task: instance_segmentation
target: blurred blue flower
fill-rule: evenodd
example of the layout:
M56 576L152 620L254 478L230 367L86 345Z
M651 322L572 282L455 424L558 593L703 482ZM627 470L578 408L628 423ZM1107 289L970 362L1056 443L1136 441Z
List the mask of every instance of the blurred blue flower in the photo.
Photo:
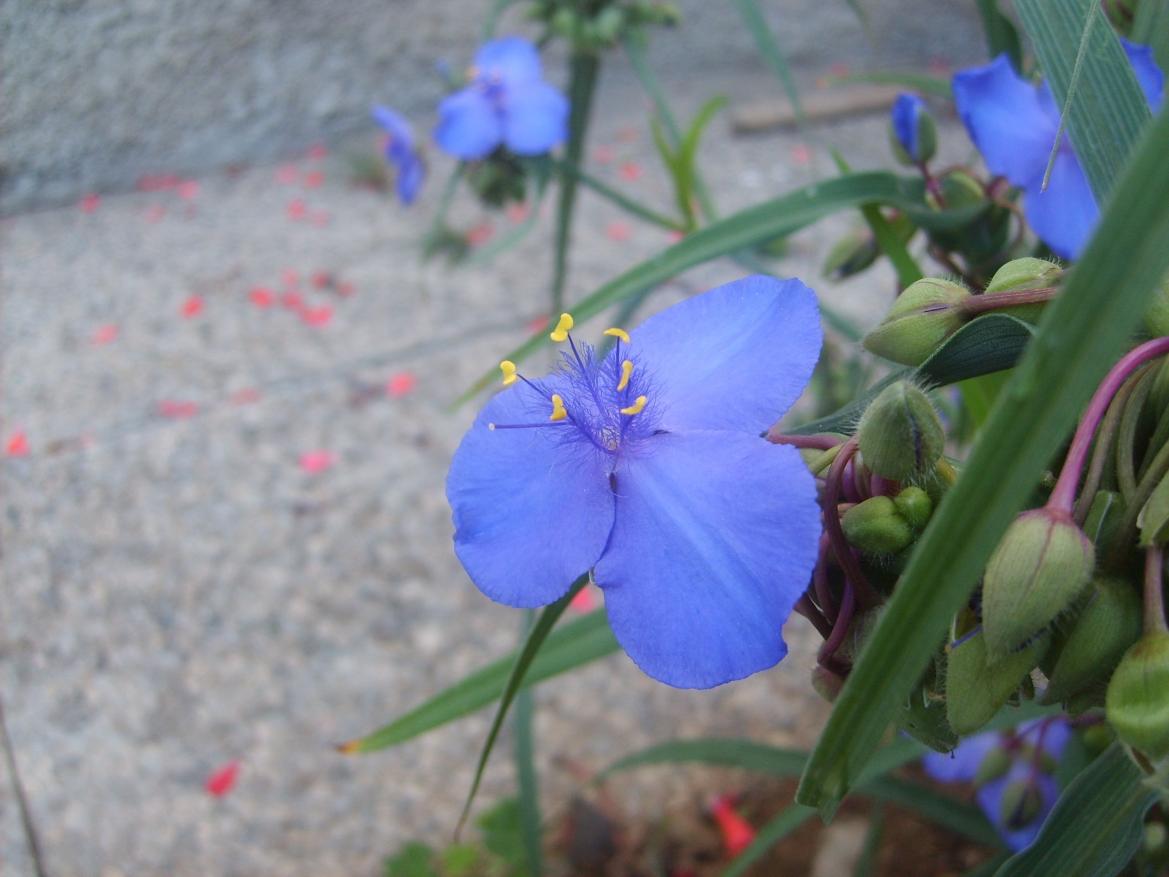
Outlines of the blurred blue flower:
M414 200L425 176L425 169L420 156L416 148L412 129L409 123L402 115L387 107L376 105L372 111L373 118L386 132L385 158L396 168L396 191L403 204L411 204Z
M922 116L926 111L925 102L918 96L902 92L896 99L891 110L891 120L895 137L912 161L918 162L922 160L921 147L919 143L920 121Z
M559 91L543 81L540 58L535 46L519 37L508 37L486 43L477 51L468 86L446 97L438 106L439 121L434 138L443 150L461 160L476 160L486 157L502 143L516 155L538 155L550 150L567 137L568 101Z
M822 339L815 294L800 281L757 276L738 280L682 302L651 318L630 335L617 328L605 331L618 342L604 358L568 335L572 320L564 314L551 337L568 345L559 369L541 380L520 377L511 362L501 363L506 388L488 403L458 447L447 480L447 495L453 511L455 551L475 584L490 598L512 606L532 607L555 602L588 569L603 592L610 625L627 654L646 674L675 687L708 688L772 667L787 653L780 629L807 585L816 557L821 524L814 481L794 447L768 443L760 434L799 397L818 358Z
M1041 191L1043 178L1059 127L1061 113L1046 82L1036 85L1017 76L1005 53L988 65L958 72L953 79L953 91L959 114L991 172L1003 176L1025 192L1024 207L1030 226L1055 254L1067 259L1077 258L1091 234L1100 211L1067 134L1061 137L1047 190ZM1151 107L1160 104L1164 80L1150 49L1122 41L1135 74Z
M967 738L950 754L928 753L922 760L923 767L930 776L942 782L978 782L977 803L1009 848L1017 852L1032 843L1059 797L1059 787L1052 774L1071 737L1071 727L1064 718L1044 718L1025 723L1010 732L987 732Z

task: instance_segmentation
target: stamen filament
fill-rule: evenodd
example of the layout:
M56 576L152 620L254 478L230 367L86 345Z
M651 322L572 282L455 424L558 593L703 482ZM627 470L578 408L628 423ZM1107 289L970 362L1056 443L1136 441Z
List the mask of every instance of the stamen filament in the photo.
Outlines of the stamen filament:
M625 360L621 366L621 376L618 384L616 388L619 392L625 390L629 383L633 368L633 363L629 360Z
M645 394L637 397L634 403L627 407L619 410L621 414L632 416L641 413L644 409L648 400Z
M557 343L563 343L568 337L568 331L572 329L574 325L574 321L572 317L569 313L562 313L554 329L550 334L550 339Z

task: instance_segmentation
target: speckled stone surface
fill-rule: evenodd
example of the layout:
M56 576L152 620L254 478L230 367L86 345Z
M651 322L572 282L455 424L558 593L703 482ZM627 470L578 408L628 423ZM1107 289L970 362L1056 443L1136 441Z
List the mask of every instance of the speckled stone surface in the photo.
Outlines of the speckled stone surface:
M330 157L205 176L187 190L105 197L92 213L72 208L3 219L0 318L3 418L0 424L0 563L5 593L0 623L0 687L26 787L52 875L373 875L382 856L412 836L440 844L450 835L489 716L480 714L383 754L339 757L329 745L370 729L512 647L521 617L479 596L453 557L443 481L450 456L474 408L447 411L448 402L517 342L545 307L550 221L487 269L459 270L419 262L417 248L448 165L432 155L432 184L412 211L348 183L338 149ZM681 692L654 684L620 654L538 689L538 742L546 807L555 815L575 786L564 757L596 768L643 745L672 736L749 735L777 742L810 744L826 712L807 684L816 642L797 618L785 630L792 653L775 671L707 693ZM796 132L733 140L719 121L702 149L711 187L726 212L834 173L822 143L838 143L856 168L886 165L884 119L872 116ZM639 97L627 76L606 77L590 150L593 172L668 210L670 192L655 165ZM571 293L574 299L667 244L666 236L587 194L582 199ZM844 312L871 324L889 298L893 280L884 270L835 288L818 279L818 266L834 238L856 221L842 215L794 237L782 271L807 278ZM612 790L637 813L652 815L701 784L691 771L653 771L621 779ZM0 873L22 875L30 870L9 788L0 797ZM760 95L775 89L770 80L729 72L680 89L684 113L713 91ZM653 308L741 273L724 261L687 273L650 300ZM242 764L236 787L220 800L203 791L209 773L235 758ZM512 789L505 739L480 797L489 802ZM297 290L309 308L332 307L328 324L311 326L279 300ZM417 377L412 392L390 399L385 381L406 370ZM325 471L305 472L301 455L324 451L333 457ZM248 296L256 286L271 288L277 303L261 309ZM28 439L28 455L1 455L18 431ZM455 217L464 229L484 220L464 204ZM631 183L618 170L629 161L645 170ZM184 302L200 295L202 312L185 318ZM951 122L942 138L968 150ZM314 288L317 272L332 274L331 290ZM289 206L299 199L306 218L290 218ZM491 218L496 235L513 221Z

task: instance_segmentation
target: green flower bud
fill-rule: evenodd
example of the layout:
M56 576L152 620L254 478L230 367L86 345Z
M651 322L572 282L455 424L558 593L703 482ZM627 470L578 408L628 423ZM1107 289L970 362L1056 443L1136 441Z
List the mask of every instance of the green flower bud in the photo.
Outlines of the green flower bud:
M867 350L892 361L907 365L920 365L951 335L968 320L961 306L970 295L968 290L956 283L936 278L925 278L912 284L899 295L881 324L865 336L862 343Z
M979 631L968 635L950 650L946 682L947 717L952 728L959 735L970 734L982 728L1017 691L1037 664L1048 644L1048 636L1037 638L1018 651L1011 652L1000 660L993 661L988 658L987 644L983 632Z
M1022 513L1010 526L988 563L984 577L982 607L989 656L1002 659L1047 626L1072 604L1090 580L1094 563L1094 548L1068 513L1045 508Z
M1145 326L1151 335L1155 337L1169 336L1169 277L1159 287L1154 296L1153 303L1146 312L1144 319Z
M939 418L925 393L907 381L899 381L884 389L868 407L861 419L858 430L858 444L865 463L872 471L884 478L901 481L930 472L943 454L945 438Z
M608 45L612 45L620 35L625 22L625 11L619 6L612 5L604 8L596 19L596 32L599 40Z
M995 273L985 291L989 295L1007 292L1017 292L1035 289L1041 289L1057 285L1062 277L1063 270L1060 266L1042 259L1028 257L1014 260L1005 264ZM1041 302L1004 308L999 311L1032 323L1037 323L1046 304Z
M829 252L822 269L824 276L839 280L858 274L872 265L880 255L881 251L873 236L865 229L858 229L835 244Z
M1074 694L1105 682L1128 648L1140 638L1142 617L1141 599L1134 587L1123 579L1099 578L1094 581L1092 596L1067 634L1054 667L1049 675L1050 683L1044 697L1045 702L1054 703L1066 700Z
M924 102L920 97L910 94L901 94L894 102L890 117L889 136L891 148L897 160L903 165L913 167L930 161L936 153L937 137L935 124Z
M898 512L915 531L921 531L928 522L933 510L933 503L928 493L920 487L910 486L901 491L893 500Z
M1000 803L1000 819L1003 826L1012 831L1018 831L1032 824L1043 812L1043 797L1037 783L1027 780L1020 780L1008 784L1004 790Z
M849 543L863 552L873 554L895 554L910 545L913 539L912 527L899 515L893 500L886 496L875 496L848 509L840 519L845 537Z
M1106 714L1108 720L1122 741L1155 760L1169 755L1169 632L1155 632L1146 635L1128 650L1110 680L1106 697Z
M1007 773L1013 762L1011 755L1004 748L995 748L988 753L980 763L973 779L974 785L980 786L999 778Z
M549 24L549 28L552 33L559 37L570 40L574 37L579 26L578 16L571 9L561 7L554 14Z

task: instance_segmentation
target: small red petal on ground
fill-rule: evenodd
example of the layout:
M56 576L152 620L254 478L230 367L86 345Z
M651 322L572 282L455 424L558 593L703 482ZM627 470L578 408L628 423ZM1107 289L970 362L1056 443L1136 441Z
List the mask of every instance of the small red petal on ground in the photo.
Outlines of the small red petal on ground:
M154 174L150 175L145 175L138 180L136 187L138 190L146 192L154 192L163 191L174 188L180 181L176 175L170 174Z
M286 288L293 288L298 286L300 282L300 273L293 269L284 269L281 273L281 278L282 282Z
M293 220L299 220L304 218L307 213L307 204L301 199L294 199L288 203L286 210L288 217Z
M681 241L685 238L685 234L682 230L672 229L667 232L667 238L670 243L677 243Z
M81 211L85 213L91 213L97 210L101 202L101 196L95 193L89 193L81 198L78 205Z
M180 198L189 200L198 196L200 189L200 184L194 180L186 180L176 185L176 192Z
M731 798L727 796L718 796L711 806L711 814L717 823L724 847L730 859L736 857L754 841L756 832L752 826L734 810Z
M303 177L303 185L307 188L318 188L324 183L324 173L320 170L307 172Z
M929 59L927 68L930 73L936 76L949 76L953 68L947 59L938 57Z
M203 298L198 295L192 295L185 300L181 307L180 311L182 316L189 319L197 316L203 312L205 303Z
M834 77L847 77L850 73L850 67L847 63L841 62L836 62L830 65L829 70L830 75Z
M487 222L483 222L468 230L465 237L469 246L474 247L482 245L494 235L494 230L491 224Z
M254 388L244 388L232 393L228 400L234 405L241 405L250 404L259 401L261 394L259 390Z
M803 144L796 144L791 148L790 153L791 160L794 164L801 165L807 165L811 163L812 156L809 147Z
M529 204L525 203L512 204L507 207L506 212L507 218L514 223L520 223L527 219L530 212Z
M331 214L327 211L321 211L316 211L311 214L310 220L313 225L319 227L325 227L331 222Z
M634 127L630 126L619 129L616 133L616 139L621 142L632 142L637 140L639 135L638 130Z
M322 327L328 325L333 316L333 310L331 306L324 305L314 308L303 308L300 312L301 319L307 325L315 327Z
M310 278L310 282L313 287L317 289L325 289L333 284L333 279L331 274L326 271L319 271L313 273Z
M160 205L152 205L147 208L144 214L147 221L154 223L161 221L164 217L166 213L166 209Z
M283 184L291 184L297 182L300 176L300 172L296 165L292 164L284 164L279 167L276 172L276 177L277 181Z
M241 765L238 760L233 760L218 768L209 775L204 785L205 791L210 795L217 798L223 797L232 791L237 781Z
M542 332L546 330L550 323L550 318L544 314L533 318L527 322L526 327L533 334Z
M336 290L338 294L344 297L348 297L354 294L356 290L355 284L349 281L344 281L336 284Z
M195 416L198 412L198 406L195 402L176 400L161 400L158 404L158 413L162 416L169 419L185 419Z
M586 613L591 611L596 608L599 604L596 594L591 586L586 586L573 597L569 604L569 608L578 613Z
M602 145L595 148L593 152L593 160L599 164L608 164L615 160L615 151L612 146Z
M332 452L325 450L318 450L305 453L301 455L299 463L302 470L309 474L318 474L327 470L333 466L335 462L335 457Z
M300 293L293 291L284 292L280 297L280 305L286 309L300 311L304 306L304 300Z
M328 154L328 148L323 144L316 144L309 148L306 154L309 159L316 160L320 160L326 158Z
M630 161L622 164L619 171L620 175L624 180L632 182L638 180L642 177L644 172L642 167L638 163Z
M622 221L613 221L606 226L605 233L610 240L617 242L624 242L629 240L632 236L632 228L629 224Z
M8 456L17 457L26 456L31 452L25 431L18 430L12 434L7 441L5 449Z
M276 299L275 293L269 289L262 287L256 287L251 290L249 294L249 298L254 305L260 308L269 308L275 303Z
M417 383L417 379L414 373L407 371L403 371L391 375L386 384L386 394L391 398L401 398L410 394L416 387Z
M91 338L91 343L96 346L108 344L116 340L119 332L119 327L115 324L105 324L95 329Z

